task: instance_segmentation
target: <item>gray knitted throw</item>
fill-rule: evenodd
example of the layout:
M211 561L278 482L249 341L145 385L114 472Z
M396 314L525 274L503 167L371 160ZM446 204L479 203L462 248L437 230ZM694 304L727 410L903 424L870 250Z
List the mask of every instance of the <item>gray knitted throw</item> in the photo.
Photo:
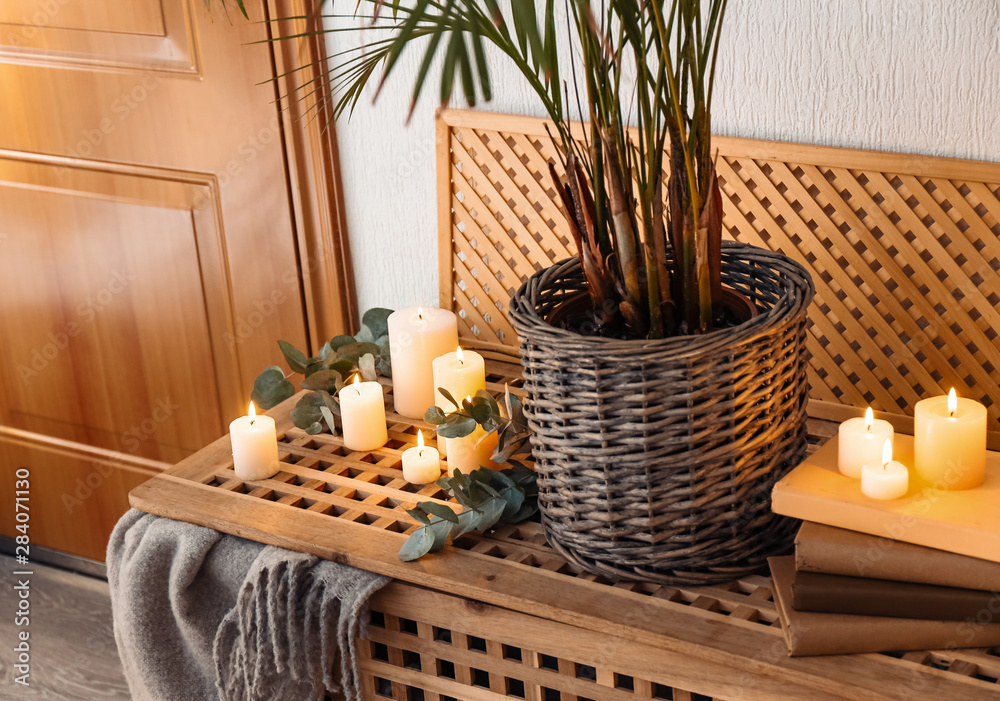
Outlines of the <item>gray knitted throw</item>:
M109 542L107 558L116 640L127 680L134 698L166 701L212 699L227 701L266 699L322 699L326 693L341 693L350 701L361 699L354 645L364 622L368 598L388 581L385 577L307 555L260 544L206 528L131 510L118 522Z

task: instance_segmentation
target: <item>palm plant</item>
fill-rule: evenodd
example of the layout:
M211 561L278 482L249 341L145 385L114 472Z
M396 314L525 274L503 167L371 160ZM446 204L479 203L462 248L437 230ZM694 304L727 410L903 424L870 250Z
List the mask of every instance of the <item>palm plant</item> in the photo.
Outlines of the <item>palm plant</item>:
M438 97L443 106L451 101L458 85L470 106L493 97L484 44L492 44L525 76L553 122L561 161L548 167L577 247L599 333L658 338L666 335L704 332L711 328L721 297L721 201L711 146L711 98L726 0L565 0L566 27L557 28L555 0L545 0L541 23L532 0L512 0L502 9L496 0L415 0L404 5L400 0L356 0L372 6L372 20L364 26L328 28L327 32L371 32L363 45L331 56L334 117L353 111L370 81L377 75L380 92L407 47L422 45L423 56L412 89L411 113L426 84L434 57L444 54ZM559 56L557 35L566 30L578 64ZM569 122L574 114L588 123L582 141L575 138Z

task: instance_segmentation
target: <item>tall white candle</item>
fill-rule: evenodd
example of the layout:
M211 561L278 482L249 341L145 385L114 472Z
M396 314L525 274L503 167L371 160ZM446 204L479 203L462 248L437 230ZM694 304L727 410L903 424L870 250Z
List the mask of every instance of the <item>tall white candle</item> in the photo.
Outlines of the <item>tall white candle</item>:
M384 395L381 385L377 382L359 382L359 378L355 375L354 382L341 388L338 394L340 405L344 445L349 449L357 451L369 451L383 446L387 440Z
M922 400L915 405L915 469L922 480L939 489L960 490L978 487L985 479L987 409L981 404L971 399L958 397L953 388L947 397L941 396Z
M427 409L434 404L434 391L432 365L433 359L448 352L458 345L457 316L450 311L429 307L416 307L397 311L388 316L388 329L392 367L394 408L397 413L409 418L423 418Z
M909 477L907 468L899 462L892 460L892 444L890 440L885 440L881 460L875 463L870 463L863 466L861 472L861 491L868 497L879 500L892 500L905 496L908 491L908 485Z
M894 432L891 424L887 421L874 419L873 411L869 406L863 418L853 418L841 423L838 433L838 468L842 474L856 479L861 477L862 466L869 463L874 464L880 459L885 441L893 438Z
M402 453L402 467L404 479L411 484L426 484L436 481L441 475L440 455L436 448L425 446L422 431L418 431L418 443L416 447L410 448Z
M254 405L251 401L248 408L248 415L237 418L230 423L229 429L233 455L235 473L240 479L248 481L267 479L277 473L280 467L276 435L275 421L272 417L264 415L257 416Z

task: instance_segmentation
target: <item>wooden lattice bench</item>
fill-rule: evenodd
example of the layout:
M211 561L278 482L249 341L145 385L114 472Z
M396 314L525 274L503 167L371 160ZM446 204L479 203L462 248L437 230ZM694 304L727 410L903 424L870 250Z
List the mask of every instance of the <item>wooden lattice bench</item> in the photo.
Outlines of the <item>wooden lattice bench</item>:
M307 435L288 421L295 397L271 412L277 419L282 470L270 480L247 486L234 473L226 437L131 492L136 508L343 562L397 579L373 599L368 638L359 642L365 698L477 701L518 698L540 701L628 701L632 699L979 699L1000 695L1000 650L947 650L789 659L766 576L751 576L720 586L693 588L609 582L571 567L548 547L538 524L503 527L487 536L469 535L441 552L411 564L398 561L397 550L416 522L405 512L417 501L445 497L437 486L413 487L400 477L401 454L427 425L389 412L389 443L378 451L350 452L337 437ZM951 386L988 404L992 429L997 429L1000 373L995 340L1000 296L1000 167L990 164L718 138L728 231L739 240L780 249L808 265L820 290L811 312L811 449L834 434L837 420L870 403L905 431L915 400ZM446 110L438 119L438 146L442 306L457 310L467 340L496 351L487 364L489 390L518 385L519 366L508 361L517 340L505 317L507 301L521 278L569 254L569 241L544 172L552 147L539 120Z

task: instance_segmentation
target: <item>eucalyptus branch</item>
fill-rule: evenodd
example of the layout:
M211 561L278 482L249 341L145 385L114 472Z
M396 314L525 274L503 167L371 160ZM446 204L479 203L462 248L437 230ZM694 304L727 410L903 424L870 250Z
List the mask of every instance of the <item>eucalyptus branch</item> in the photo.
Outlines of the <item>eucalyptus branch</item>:
M375 381L379 374L392 377L387 326L387 319L392 310L381 308L372 308L363 315L361 330L355 335L339 335L326 342L315 356L309 357L286 341L277 342L292 373L304 375L300 387L310 391L302 397L289 415L295 425L310 434L317 434L327 429L332 433L336 433L334 416L341 413L337 393L351 376L359 375L366 381ZM296 391L280 366L274 365L263 370L255 381L251 399L262 409L270 409L294 395Z
M407 512L421 524L401 546L398 557L404 561L413 561L431 552L436 552L445 546L449 538L453 541L461 536L474 530L485 533L500 522L519 523L537 513L537 491L536 472L515 461L511 468L498 471L482 468L465 475L457 469L453 476L440 478L435 484L449 491L463 509L458 514L448 505L437 502L421 502Z
M530 435L522 405L518 397L506 385L504 395L495 397L485 390L481 390L473 397L458 401L446 388L438 388L439 393L455 408L448 412L437 406L430 407L424 417L427 422L435 425L437 434L440 438L457 438L469 436L479 425L486 433L479 441L485 440L492 433L497 433L497 445L491 458L493 462L499 464L510 462L513 456L526 451L525 445Z

